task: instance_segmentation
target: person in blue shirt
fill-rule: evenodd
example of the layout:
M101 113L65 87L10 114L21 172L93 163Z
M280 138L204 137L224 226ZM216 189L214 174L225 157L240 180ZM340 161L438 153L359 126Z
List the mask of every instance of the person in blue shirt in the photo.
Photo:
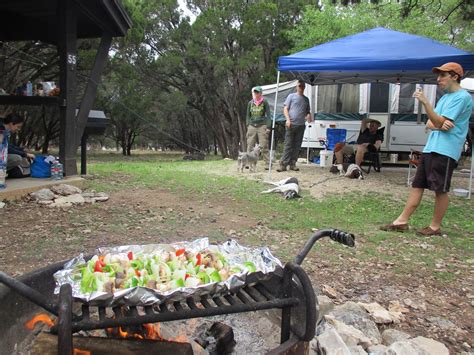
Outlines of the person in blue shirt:
M435 191L435 202L433 216L430 225L417 231L417 234L428 236L433 235L441 235L441 223L449 204L448 193L453 172L461 155L462 149L468 132L469 120L472 110L472 99L468 92L460 87L460 82L464 73L462 66L457 63L450 62L438 67L433 68L433 72L438 75L437 80L438 85L445 93L441 98L434 109L422 91L416 91L413 95L425 108L428 117L427 128L432 130L429 136L422 155L420 164L415 175L407 202L403 211L392 223L381 227L382 230L403 232L409 229L408 225L409 219L420 203L425 189Z

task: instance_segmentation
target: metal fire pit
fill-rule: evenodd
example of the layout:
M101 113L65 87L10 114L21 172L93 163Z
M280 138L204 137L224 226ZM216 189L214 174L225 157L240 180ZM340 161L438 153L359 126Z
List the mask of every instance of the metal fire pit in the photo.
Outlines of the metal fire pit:
M122 312L123 308L117 306L110 309L103 307L94 307L84 304L80 306L82 312L74 313L71 287L68 283L60 287L59 301L56 302L49 297L19 280L14 279L0 271L0 281L14 291L58 317L57 324L50 329L52 333L58 334L58 351L59 355L72 353L73 345L72 334L82 330L102 329L137 325L227 314L272 309L282 309L281 324L280 346L270 351L269 354L303 353L307 350L308 342L314 337L317 317L317 300L310 279L300 265L317 240L326 236L345 245L354 246L354 235L332 229L318 231L311 237L293 262L288 262L282 270L273 272L268 280L262 281L253 280L250 274L246 281L246 285L236 293L228 293L221 295L207 295L195 300L191 297L180 301L150 306L127 307L127 312Z

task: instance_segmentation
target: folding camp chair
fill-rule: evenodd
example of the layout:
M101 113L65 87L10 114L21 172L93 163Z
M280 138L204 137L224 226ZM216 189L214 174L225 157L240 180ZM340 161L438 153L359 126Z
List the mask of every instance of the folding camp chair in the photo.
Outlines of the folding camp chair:
M407 186L411 186L413 181L413 179L416 173L416 169L417 169L421 161L421 158L422 152L414 150L411 150L410 157L409 155L408 169Z
M362 163L364 164L364 163L368 165L368 167L367 171L363 171L368 174L370 173L372 166L376 172L380 172L381 168L380 158L379 151L375 152L366 152L364 155L364 159Z

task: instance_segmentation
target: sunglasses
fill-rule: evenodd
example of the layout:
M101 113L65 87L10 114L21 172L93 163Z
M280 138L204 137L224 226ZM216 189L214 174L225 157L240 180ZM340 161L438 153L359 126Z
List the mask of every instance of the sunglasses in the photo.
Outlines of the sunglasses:
M298 84L298 87L300 87L304 88L305 86L305 84Z

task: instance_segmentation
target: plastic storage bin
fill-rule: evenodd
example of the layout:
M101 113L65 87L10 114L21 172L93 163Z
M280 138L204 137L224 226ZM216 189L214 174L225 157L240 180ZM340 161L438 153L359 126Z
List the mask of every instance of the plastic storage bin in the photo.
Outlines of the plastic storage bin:
M347 131L348 130L344 129L329 128L326 130L326 134L327 142L328 146L327 149L333 151L334 149L335 144L346 141L346 137Z
M324 150L320 151L320 167L330 167L332 166L333 156L333 151L329 150Z

